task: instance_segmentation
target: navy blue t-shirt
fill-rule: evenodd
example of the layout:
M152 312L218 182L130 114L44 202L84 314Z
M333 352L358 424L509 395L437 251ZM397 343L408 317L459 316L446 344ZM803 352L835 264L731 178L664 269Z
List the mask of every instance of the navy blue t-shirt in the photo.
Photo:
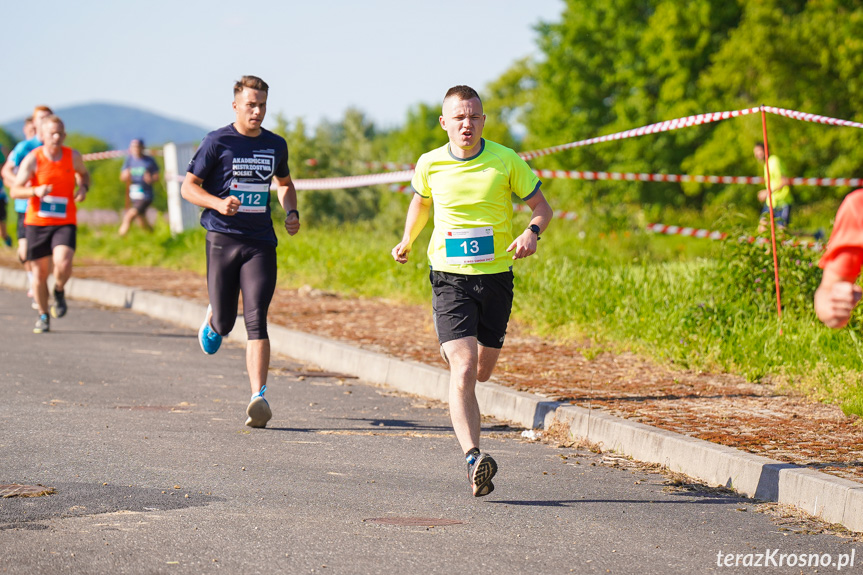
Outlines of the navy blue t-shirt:
M129 155L125 159L120 171L129 169L131 178L129 193L132 200L153 200L153 190L152 185L144 181L144 173L157 174L159 170L158 165L152 157L144 155L139 158Z
M234 194L241 200L239 212L232 216L225 216L213 209L204 209L201 218L201 225L208 230L223 233L241 235L246 238L277 245L277 239L273 228L269 204L269 189L274 175L282 178L290 175L287 144L283 138L265 129L256 137L244 136L237 131L232 123L208 134L189 163L187 171L202 179L202 186L208 193L223 198Z

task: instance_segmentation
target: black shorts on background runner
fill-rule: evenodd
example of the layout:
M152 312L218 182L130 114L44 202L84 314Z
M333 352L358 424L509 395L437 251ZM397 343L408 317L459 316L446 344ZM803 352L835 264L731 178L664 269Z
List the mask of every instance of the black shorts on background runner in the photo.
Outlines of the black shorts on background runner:
M430 276L433 292L432 304L436 331L440 343L473 336L485 347L500 349L503 345L513 300L513 273L509 271L495 274L467 275L442 272L431 270Z
M132 200L131 203L132 208L134 208L140 216L145 216L147 210L154 200L151 197L150 199Z

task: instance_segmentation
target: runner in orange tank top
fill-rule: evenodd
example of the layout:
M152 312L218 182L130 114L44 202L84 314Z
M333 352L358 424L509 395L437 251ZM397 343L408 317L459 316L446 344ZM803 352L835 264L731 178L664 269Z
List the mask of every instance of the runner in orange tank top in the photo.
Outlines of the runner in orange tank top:
M35 160L35 173L29 185L36 187L43 185L50 186L50 190L44 195L40 197L35 195L30 198L25 216L25 224L29 226L53 226L77 224L76 215L75 195L77 184L73 158L73 151L65 146L60 148L60 160L56 161L46 156L46 147L42 146L34 150Z
M63 122L56 116L48 116L42 123L42 146L29 153L20 165L11 193L13 197L29 200L25 217L27 242L27 258L33 265L35 294L40 316L34 328L35 334L50 331L48 280L52 259L54 266L54 303L50 308L51 316L59 318L66 314L65 286L72 273L73 258L76 245L76 203L84 200L89 187L89 175L79 152L62 146L66 135Z

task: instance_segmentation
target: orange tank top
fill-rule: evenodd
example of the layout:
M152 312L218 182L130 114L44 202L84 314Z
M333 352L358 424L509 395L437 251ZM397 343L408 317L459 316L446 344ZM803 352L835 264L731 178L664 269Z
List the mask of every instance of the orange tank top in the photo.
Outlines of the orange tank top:
M30 198L25 216L25 224L29 226L50 226L76 224L76 207L74 197L76 186L76 181L72 150L66 147L62 147L62 158L58 161L53 161L44 154L45 146L35 149L36 159L36 171L30 182L31 187L48 184L52 186L51 191L41 198L35 197Z

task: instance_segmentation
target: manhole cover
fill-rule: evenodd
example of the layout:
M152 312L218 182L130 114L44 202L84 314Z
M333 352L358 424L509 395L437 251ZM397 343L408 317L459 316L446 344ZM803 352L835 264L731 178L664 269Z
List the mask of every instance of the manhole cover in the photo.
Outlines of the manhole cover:
M443 526L463 524L463 522L456 520L440 518L406 517L386 517L382 518L373 518L363 520L368 522L388 525L403 526L417 526L424 527Z
M30 485L8 484L6 485L0 485L0 498L21 497L38 497L52 494L56 491L51 487L46 487L39 485Z

